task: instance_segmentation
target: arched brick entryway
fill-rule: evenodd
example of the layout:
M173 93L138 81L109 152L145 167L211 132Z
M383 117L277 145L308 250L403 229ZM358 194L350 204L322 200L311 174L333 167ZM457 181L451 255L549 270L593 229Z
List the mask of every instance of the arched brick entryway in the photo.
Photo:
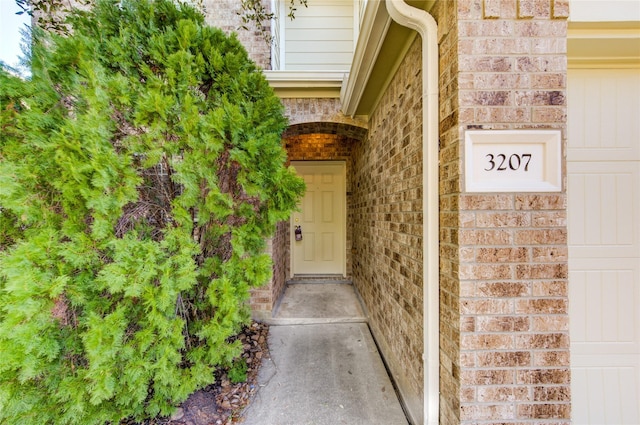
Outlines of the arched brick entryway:
M294 123L283 133L283 143L287 151L289 161L342 161L346 162L347 220L346 263L347 276L351 276L352 227L352 172L353 166L352 147L365 139L368 131L361 121L342 116L339 121L302 121L301 115L292 115L289 120ZM282 294L287 279L291 277L289 237L290 227L289 222L282 222L277 227L276 233L269 243L269 250L274 262L272 279L269 284L252 291L251 306L254 319L269 319L276 303ZM328 99L311 99L307 101L326 101L314 104L318 113L309 113L303 116L320 118L335 115L331 111L333 103L326 104ZM287 113L295 113L296 109L287 108ZM307 105L306 110L311 111L311 106ZM320 103L324 103L324 107L320 108ZM299 103L293 103L299 107Z

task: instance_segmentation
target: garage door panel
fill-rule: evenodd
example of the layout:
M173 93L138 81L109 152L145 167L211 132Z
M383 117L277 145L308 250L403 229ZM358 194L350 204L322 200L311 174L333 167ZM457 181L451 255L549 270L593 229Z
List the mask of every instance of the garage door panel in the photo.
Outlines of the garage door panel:
M568 99L572 103L568 123L568 135L570 142L568 154L572 161L593 161L593 157L607 161L626 161L640 158L640 147L635 138L640 132L640 71L632 69L615 71L615 78L611 78L612 70L571 70L568 88Z
M570 275L570 313L572 322L571 335L572 343L576 344L585 342L604 343L610 342L631 343L637 348L640 341L640 333L638 329L640 320L640 307L637 302L639 297L635 277L639 274L638 266L633 264L634 260L628 260L626 265L620 262L618 269L609 269L603 264L589 264L591 271L587 268L580 269L574 262Z
M575 366L573 356L571 362L572 366L571 370L572 394L572 400L586 400L589 398L588 387L588 380L587 373L589 369L584 367L580 368ZM589 413L585 406L577 406L574 402L572 410L572 419L574 423L583 424L589 423Z
M569 250L569 281L573 424L640 424L640 272L640 119L640 70L601 70L570 70L568 88L568 130L567 175Z
M570 197L568 212L568 219L570 224L569 245L575 257L601 257L605 256L626 257L640 257L640 198L629 195L640 192L640 163L628 162L624 163L610 162L595 163L571 162L568 166L568 190ZM603 253L603 249L608 251Z
M637 409L629 409L628 406L632 406L638 402L633 398L638 388L638 380L633 368L627 367L603 367L598 369L573 366L572 371L572 395L574 399L584 399L597 400L601 402L588 404L579 408L574 405L572 417L574 424L609 424L613 425L624 424L635 424L640 423Z

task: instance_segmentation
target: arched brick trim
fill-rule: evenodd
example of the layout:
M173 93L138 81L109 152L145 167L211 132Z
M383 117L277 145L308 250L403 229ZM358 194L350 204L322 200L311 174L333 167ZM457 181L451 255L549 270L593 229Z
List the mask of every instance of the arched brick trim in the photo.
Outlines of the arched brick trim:
M282 100L285 110L285 114L289 118L290 128L287 132L295 132L284 136L293 135L315 133L340 134L362 140L367 131L367 121L359 118L355 118L344 115L341 111L341 104L339 99L331 98L287 98ZM297 126L302 124L302 128Z
M309 134L325 134L341 136L351 139L360 140L364 140L369 129L362 127L343 123L331 122L308 122L298 124L290 125L288 129L284 131L283 138L286 139L297 136Z

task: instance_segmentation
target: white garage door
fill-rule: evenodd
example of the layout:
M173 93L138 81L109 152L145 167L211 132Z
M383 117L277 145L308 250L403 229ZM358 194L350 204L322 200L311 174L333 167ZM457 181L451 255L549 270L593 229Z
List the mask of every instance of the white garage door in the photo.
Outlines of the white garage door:
M640 154L640 69L620 69L592 70L569 70L568 87L568 204L572 394L574 424L640 424Z

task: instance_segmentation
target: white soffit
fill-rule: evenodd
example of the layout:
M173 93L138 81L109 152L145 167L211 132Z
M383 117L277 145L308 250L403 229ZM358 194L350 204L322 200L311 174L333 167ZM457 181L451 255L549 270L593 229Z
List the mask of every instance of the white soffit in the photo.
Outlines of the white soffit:
M391 19L386 9L384 1L371 1L366 4L362 20L360 31L355 50L350 73L342 89L341 98L345 115L354 115L359 105L363 93L365 89L383 43L385 37L391 23Z

